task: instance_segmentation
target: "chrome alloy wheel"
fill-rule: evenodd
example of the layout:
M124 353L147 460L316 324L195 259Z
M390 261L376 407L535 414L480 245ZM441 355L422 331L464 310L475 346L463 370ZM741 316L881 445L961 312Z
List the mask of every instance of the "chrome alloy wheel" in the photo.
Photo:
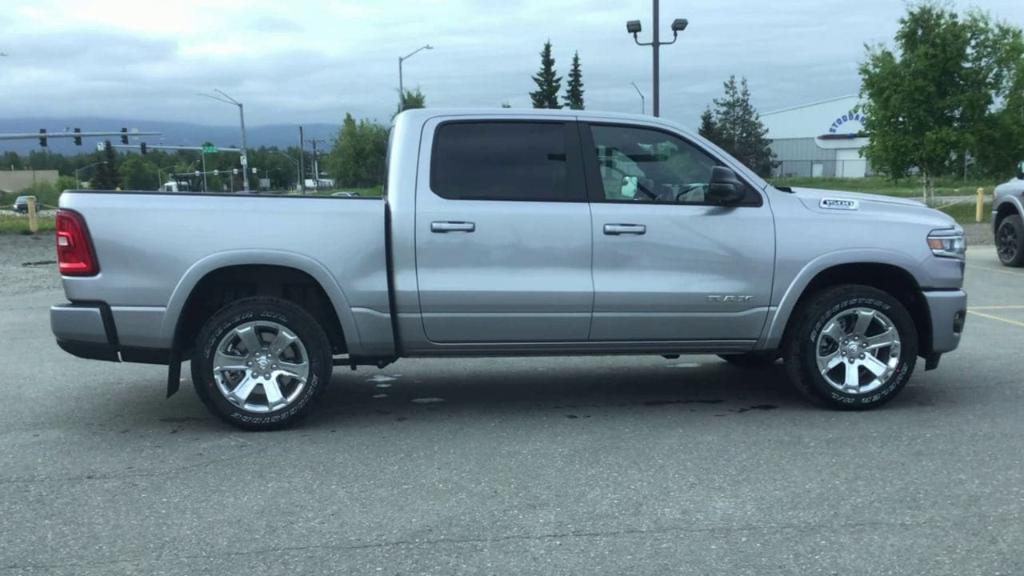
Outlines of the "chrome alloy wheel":
M835 389L846 394L867 394L883 386L894 373L900 362L900 336L893 322L880 311L864 306L841 311L827 321L816 341L816 358L818 368L825 380Z
M219 391L233 405L252 413L267 413L279 410L287 406L300 396L310 377L309 357L301 340L284 326L272 321L260 320L239 325L225 335L218 344L213 361L213 375Z

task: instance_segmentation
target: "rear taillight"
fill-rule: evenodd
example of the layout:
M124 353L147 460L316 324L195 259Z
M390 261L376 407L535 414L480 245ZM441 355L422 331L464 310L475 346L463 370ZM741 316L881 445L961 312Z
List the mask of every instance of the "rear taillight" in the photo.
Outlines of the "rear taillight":
M60 274L67 276L93 276L99 273L99 265L95 256L86 224L82 216L78 213L70 210L59 209L56 216L56 232L57 254Z

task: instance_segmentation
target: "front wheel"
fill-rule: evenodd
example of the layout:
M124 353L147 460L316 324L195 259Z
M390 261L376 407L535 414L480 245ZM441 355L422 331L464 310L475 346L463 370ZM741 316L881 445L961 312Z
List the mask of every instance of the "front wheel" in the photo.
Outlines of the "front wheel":
M1017 267L1024 265L1024 223L1020 215L1012 215L1004 218L997 229L995 235L996 250L1001 263L1007 266Z
M871 287L858 285L845 285L827 289L812 296L797 312L785 343L784 360L788 376L797 389L813 400L837 409L866 409L878 406L893 398L907 383L915 367L918 348L917 333L911 316L899 301L887 293Z
M282 428L294 424L308 412L314 399L330 379L332 368L331 348L326 335L314 318L302 308L287 300L265 297L252 297L240 300L219 310L204 324L197 339L191 363L193 383L198 396L212 412L227 423L249 430L266 430Z

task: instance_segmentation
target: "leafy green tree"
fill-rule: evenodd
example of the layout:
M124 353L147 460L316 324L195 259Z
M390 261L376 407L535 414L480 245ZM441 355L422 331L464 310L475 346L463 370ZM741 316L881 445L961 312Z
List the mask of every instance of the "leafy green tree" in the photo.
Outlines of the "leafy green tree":
M426 108L425 96L418 87L414 90L408 90L407 88L401 96L401 100L396 114L404 110Z
M983 158L993 153L989 139L1013 130L1014 117L999 118L1000 110L1005 110L1013 85L1018 82L1021 56L1024 52L1020 29L994 21L983 12L971 12L964 18L940 4L926 3L911 7L901 20L895 39L895 51L881 45L867 47L867 59L860 67L866 127L871 140L863 152L873 165L896 179L915 169L923 175L925 201L934 195L935 177L958 170L966 155Z
M158 169L156 165L140 156L136 155L129 155L121 164L120 168L124 189L129 190L156 190L162 182L158 182L159 178Z
M714 109L708 108L702 116L701 134L725 150L749 168L762 176L768 176L776 165L774 153L770 147L771 141L767 137L768 130L761 121L758 113L751 103L751 96L745 77L738 84L734 75L724 83L724 97L713 99Z
M114 190L120 187L121 183L120 173L118 167L118 156L107 140L107 144L101 154L100 160L104 162L96 167L93 176L90 181L90 188L101 190Z
M571 68L568 78L567 87L564 99L566 107L575 110L584 110L584 95L581 66L578 51L573 56Z
M366 187L383 184L386 162L385 163L388 135L388 129L381 124L365 119L357 121L347 112L345 118L326 161L326 167L339 186Z
M555 72L555 60L552 55L550 40L546 41L540 54L541 58L541 67L538 73L532 77L537 87L536 91L530 92L531 100L534 108L542 108L557 109L562 107L558 101L558 95L561 89L561 77Z

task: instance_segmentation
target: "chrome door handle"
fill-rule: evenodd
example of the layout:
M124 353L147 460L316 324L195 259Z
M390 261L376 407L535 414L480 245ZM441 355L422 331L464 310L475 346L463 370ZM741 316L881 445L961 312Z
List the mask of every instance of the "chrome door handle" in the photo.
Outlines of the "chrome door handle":
M475 223L471 222L436 221L431 223L431 231L435 233L460 232L475 232Z
M639 224L604 224L604 235L623 235L627 234L638 235L644 235L646 232L646 226Z

